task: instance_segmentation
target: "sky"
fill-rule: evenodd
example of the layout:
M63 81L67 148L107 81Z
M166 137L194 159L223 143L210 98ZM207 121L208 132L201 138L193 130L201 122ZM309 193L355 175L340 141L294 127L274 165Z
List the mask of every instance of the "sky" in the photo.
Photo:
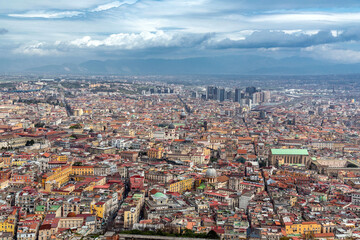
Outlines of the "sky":
M182 59L200 57L245 56L267 57L276 59L293 58L307 58L339 64L360 64L360 1L356 0L270 0L118 0L58 0L54 1L46 0L14 0L8 1L2 0L0 4L0 58L9 60L28 59L43 63L59 63L70 62L77 63L89 60L124 59Z

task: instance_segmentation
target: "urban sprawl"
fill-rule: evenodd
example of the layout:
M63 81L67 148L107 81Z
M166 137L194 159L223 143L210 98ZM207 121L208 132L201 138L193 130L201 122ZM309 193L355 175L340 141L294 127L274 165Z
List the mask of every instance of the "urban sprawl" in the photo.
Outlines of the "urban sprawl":
M17 81L0 81L0 240L101 239L111 240L126 239L175 239L179 237L193 239L360 239L360 121L359 94L353 86L345 88L338 85L322 87L317 83L301 85L301 81L292 88L287 84L270 85L253 87L252 82L237 84L232 81L228 86L216 83L199 85L151 80L140 78L123 79L119 76L108 79L89 76L73 80L69 77L41 78Z

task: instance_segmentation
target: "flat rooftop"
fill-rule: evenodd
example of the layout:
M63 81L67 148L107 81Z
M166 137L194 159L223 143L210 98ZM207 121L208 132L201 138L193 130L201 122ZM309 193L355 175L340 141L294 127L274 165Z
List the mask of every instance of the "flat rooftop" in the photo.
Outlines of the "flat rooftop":
M309 154L307 149L271 149L271 154L274 155L304 155L308 156Z

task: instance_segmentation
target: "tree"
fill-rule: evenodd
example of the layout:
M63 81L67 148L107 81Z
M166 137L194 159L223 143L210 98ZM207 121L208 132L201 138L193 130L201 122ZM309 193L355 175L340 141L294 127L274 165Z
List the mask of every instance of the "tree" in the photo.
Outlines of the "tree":
M280 240L290 240L291 238L283 236L283 237L280 238Z
M77 124L70 126L69 129L81 129L82 127L80 123L77 123Z
M237 159L236 162L239 162L244 164L246 161L247 160L243 157L241 157Z
M212 230L208 232L207 237L209 239L220 239L219 235L213 230Z
M306 240L310 240L315 239L314 234L313 232L310 232L305 234L305 238Z
M193 235L195 235L193 231L189 229L185 229L184 231L183 229L182 235L183 237L187 237L191 238L195 236Z
M146 156L147 154L147 152L141 151L139 153L140 158L142 156Z
M165 236L165 233L161 230L159 230L161 229L157 230L155 234L161 236Z
M266 167L266 161L259 161L259 167L261 168Z
M44 127L45 123L39 122L35 124L35 127L38 128Z
M358 166L352 163L350 163L346 166L349 168L357 168Z
M218 158L212 156L210 159L210 162L217 162Z
M34 145L35 141L34 143L34 140L30 140L26 142L26 146L30 146Z
M71 138L78 139L78 137L74 134L73 134L69 137Z

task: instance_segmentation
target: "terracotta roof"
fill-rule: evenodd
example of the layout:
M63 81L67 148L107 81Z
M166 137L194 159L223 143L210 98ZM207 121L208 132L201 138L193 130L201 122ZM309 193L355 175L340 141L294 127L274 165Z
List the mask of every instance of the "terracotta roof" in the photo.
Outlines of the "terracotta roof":
M229 177L223 175L218 177L217 176L217 181L220 182L225 182L229 180Z

